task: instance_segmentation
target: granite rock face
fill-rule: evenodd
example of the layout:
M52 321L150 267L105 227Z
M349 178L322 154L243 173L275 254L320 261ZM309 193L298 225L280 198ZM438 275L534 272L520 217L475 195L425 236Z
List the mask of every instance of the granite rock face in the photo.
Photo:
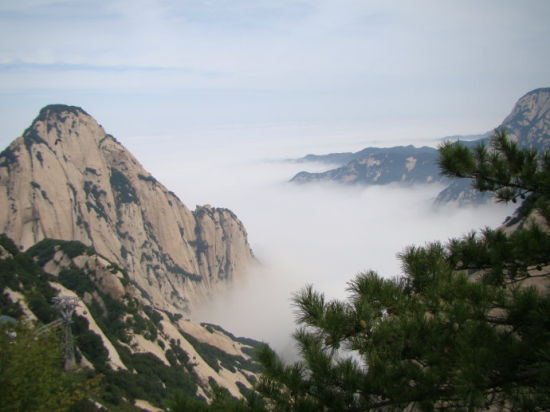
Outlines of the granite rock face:
M531 148L538 150L546 150L550 149L550 88L539 88L528 93L518 100L512 111L505 119L500 126L506 129L511 137L517 141L521 146Z
M510 113L497 128L505 130L510 138L518 143L520 147L543 151L550 149L550 88L540 88L532 91L520 98ZM476 191L471 188L469 179L455 179L444 189L438 195L435 200L436 205L453 203L459 205L472 205L486 203L492 200L489 194ZM467 143L472 146L483 142L486 143L487 139L482 139Z
M191 310L194 304L205 299L219 288L241 276L254 261L244 226L232 212L226 209L203 206L191 211L139 164L133 155L81 108L62 105L52 105L44 108L23 135L15 140L0 155L0 232L7 233L23 250L45 238L76 240L93 247L100 255L122 267L157 306L175 310Z
M411 145L386 148L367 148L350 156L352 159L344 165L338 168L319 173L300 172L290 180L294 183L305 183L317 181L332 181L345 184L376 185L382 185L390 183L398 183L409 185L416 183L430 183L445 180L440 176L436 161L437 157L437 150L430 147L422 147L418 148ZM322 161L322 157L309 155L310 160ZM329 159L335 156L327 155ZM347 158L341 155L342 160Z

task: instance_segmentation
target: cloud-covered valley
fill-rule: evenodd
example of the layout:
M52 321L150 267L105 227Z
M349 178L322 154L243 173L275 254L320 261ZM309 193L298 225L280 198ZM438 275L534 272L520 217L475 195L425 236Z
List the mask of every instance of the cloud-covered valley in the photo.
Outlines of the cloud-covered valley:
M307 284L311 284L330 297L340 298L345 296L346 283L359 272L372 269L386 277L400 275L400 263L396 255L409 245L438 240L443 241L486 226L495 227L514 211L512 206L495 205L462 209L448 206L435 210L431 202L442 186L431 185L406 188L395 186L345 187L326 184L298 185L286 183L295 173L306 168L304 164L278 161L286 150L290 156L296 155L292 147L274 144L270 147L245 144L241 141L187 146L183 140L165 138L172 149L159 160L149 146L160 143L158 139L134 141L135 147L131 148L157 178L177 194L188 207L208 203L217 207L227 207L235 212L247 229L251 246L261 265L248 275L246 282L238 284L192 315L195 319L220 324L234 333L267 341L281 352L292 353L290 334L295 329L291 295ZM309 171L327 170L327 165L307 165Z

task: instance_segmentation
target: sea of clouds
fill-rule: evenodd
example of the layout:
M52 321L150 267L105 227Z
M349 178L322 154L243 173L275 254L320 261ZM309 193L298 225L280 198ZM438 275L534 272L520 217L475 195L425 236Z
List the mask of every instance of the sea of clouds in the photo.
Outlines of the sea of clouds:
M315 151L315 147L293 144L283 140L261 144L257 142L234 140L203 141L165 136L134 141L131 149L157 179L177 194L188 207L194 208L197 203L232 209L245 225L253 252L261 264L246 275L245 281L236 284L192 314L193 319L219 324L236 335L250 337L268 342L278 351L287 356L293 356L294 350L291 335L295 326L291 296L309 283L330 298L345 298L347 283L358 273L371 269L386 277L393 277L402 274L400 263L396 255L409 245L449 239L486 226L495 227L514 211L512 206L490 205L474 208L458 208L451 206L434 209L432 201L442 187L436 184L405 188L397 186L347 187L330 184L294 185L287 181L300 170L319 171L332 167L325 164L308 164L285 161Z

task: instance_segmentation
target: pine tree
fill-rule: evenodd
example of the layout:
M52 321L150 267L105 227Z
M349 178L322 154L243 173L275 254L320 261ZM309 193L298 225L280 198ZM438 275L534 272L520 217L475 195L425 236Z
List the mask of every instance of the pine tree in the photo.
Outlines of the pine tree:
M550 236L546 228L550 221L548 203L550 192L550 152L542 153L520 148L501 131L497 131L489 147L482 145L471 151L458 143L445 143L440 149L440 165L445 175L472 179L475 189L494 192L497 200L506 202L524 200L518 214L519 228L511 233L487 229L444 244L438 242L406 248L400 255L404 275L386 280L373 271L360 274L349 283L349 300L328 300L309 285L293 297L301 327L294 334L302 359L288 366L266 345L259 354L265 370L257 386L258 391L273 409L291 411L438 410L474 410L492 407L519 410L550 410L550 297L548 290L550 255ZM538 214L538 219L525 219Z
M69 374L63 370L63 353L61 339L55 331L47 331L40 334L38 329L20 323L16 325L8 324L0 325L0 403L2 411L66 411L73 407L79 410L83 410L85 398L93 393L97 387L100 376L86 381L85 375Z

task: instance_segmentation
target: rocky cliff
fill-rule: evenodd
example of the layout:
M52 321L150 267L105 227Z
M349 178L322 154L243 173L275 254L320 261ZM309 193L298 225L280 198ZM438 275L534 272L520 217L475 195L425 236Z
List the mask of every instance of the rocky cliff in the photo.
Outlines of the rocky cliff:
M0 231L5 233L24 250L44 238L76 240L93 247L100 255L122 267L158 307L177 310L188 310L219 287L242 275L253 261L244 226L230 210L203 206L191 211L171 192L146 171L132 155L81 108L62 105L52 105L43 108L30 127L6 149L0 155Z
M338 168L319 173L300 172L290 180L294 183L306 183L316 181L333 181L346 184L381 185L397 182L408 185L416 183L429 183L443 180L439 173L436 161L437 157L437 150L430 147L422 147L418 148L411 145L386 148L376 148L370 147L353 154L340 153L342 154L325 155L327 160L332 159L338 160L351 159L346 164ZM325 157L309 155L303 159L319 161Z
M498 127L506 130L511 139L517 141L520 146L540 151L550 150L550 88L541 88L532 91L520 98L513 108L511 112ZM476 191L471 188L469 179L454 179L448 186L439 193L435 200L436 205L451 203L464 205L485 203L492 198L489 194ZM472 143L478 144L487 140L481 139Z
M0 314L13 317L23 324L36 323L41 331L58 330L60 316L53 302L55 297L75 299L77 303L71 325L76 357L65 361L72 371L81 371L92 376L101 372L103 376L96 400L107 410L151 410L162 409L169 398L178 391L190 397L207 399L212 397L212 389L217 386L226 389L233 397L239 397L251 388L259 368L253 354L259 342L245 338L238 338L216 325L198 324L185 319L182 315L157 307L131 279L126 271L80 242L45 239L23 252L4 235L0 235Z
M510 114L505 118L500 127L505 128L508 132L521 146L531 148L538 150L546 150L550 149L550 88L539 88L528 93L518 100Z

